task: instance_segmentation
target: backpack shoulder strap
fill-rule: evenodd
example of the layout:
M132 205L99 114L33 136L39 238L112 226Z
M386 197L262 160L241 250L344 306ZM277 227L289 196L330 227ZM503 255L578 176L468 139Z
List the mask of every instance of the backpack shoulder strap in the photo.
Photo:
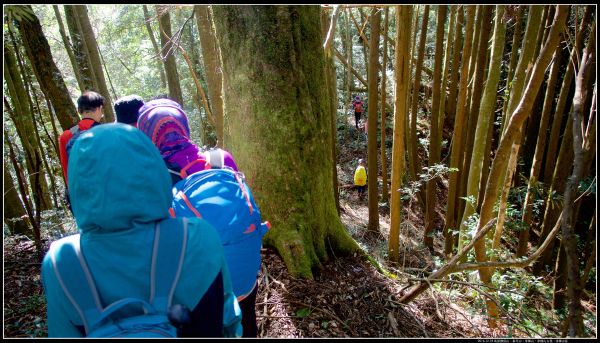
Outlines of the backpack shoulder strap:
M206 152L205 152L207 160L207 162L213 167L211 168L219 169L223 168L224 164L224 157L223 150L219 149L213 149Z
M58 282L62 288L66 296L72 304L82 319L86 333L99 322L101 317L102 307L93 279L86 263L80 249L80 235L74 235L62 239L62 243L58 249L52 249L51 259ZM60 265L56 262L60 258Z
M151 273L151 280L150 303L158 310L166 313L171 304L172 300L181 271L183 264L187 242L187 226L188 222L186 218L165 220L157 224L155 231L154 245L153 249Z
M70 151L75 142L75 141L81 133L82 132L79 127L79 124L77 124L72 127L68 130L72 133L71 137L67 143L65 148L68 156L70 155Z

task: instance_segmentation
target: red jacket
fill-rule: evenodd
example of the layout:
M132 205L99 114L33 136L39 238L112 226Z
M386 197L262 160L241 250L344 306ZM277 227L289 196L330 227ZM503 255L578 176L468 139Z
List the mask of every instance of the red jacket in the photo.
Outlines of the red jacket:
M59 150L61 166L62 166L65 183L68 187L67 169L68 165L68 156L66 148L68 143L73 137L73 133L70 128L61 134L59 138ZM96 125L101 124L90 118L84 118L77 124L79 128L80 132L87 130Z

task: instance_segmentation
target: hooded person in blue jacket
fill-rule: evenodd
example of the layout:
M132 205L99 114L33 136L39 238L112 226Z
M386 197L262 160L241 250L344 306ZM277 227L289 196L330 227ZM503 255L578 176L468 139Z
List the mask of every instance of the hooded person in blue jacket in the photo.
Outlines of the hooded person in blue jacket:
M69 161L68 177L73 211L80 234L80 249L94 281L103 307L126 297L149 299L151 291L151 263L154 240L154 228L156 224L183 220L170 218L168 211L172 200L170 176L158 151L150 140L140 131L129 125L117 123L98 126L83 133L73 147ZM189 321L177 331L179 337L241 337L241 315L239 306L232 291L230 277L219 238L213 227L202 219L190 218L188 222L187 239L180 275L174 290L172 304L184 305L189 311ZM60 256L64 238L53 243L45 257L42 266L42 279L47 301L48 337L86 337L83 321L69 297L65 292L57 275L56 266L60 267L61 259L50 256ZM174 254L181 254L181 249L174 248Z

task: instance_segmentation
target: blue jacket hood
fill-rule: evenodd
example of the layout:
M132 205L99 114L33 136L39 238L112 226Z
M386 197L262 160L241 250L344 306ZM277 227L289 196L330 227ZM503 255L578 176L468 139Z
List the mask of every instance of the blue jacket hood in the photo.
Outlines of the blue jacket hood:
M171 180L160 154L149 138L132 126L119 123L98 125L80 135L70 153L68 171L69 192L73 211L78 226L82 233L116 231L126 230L147 225L143 225L169 217L168 210L171 203Z

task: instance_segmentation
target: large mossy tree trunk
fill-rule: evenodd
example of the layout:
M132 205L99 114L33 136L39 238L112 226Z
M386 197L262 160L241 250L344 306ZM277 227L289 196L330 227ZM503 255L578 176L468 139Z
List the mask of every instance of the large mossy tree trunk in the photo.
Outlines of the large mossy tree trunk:
M28 93L23 82L22 76L19 72L17 65L17 58L14 51L7 43L4 47L4 80L7 86L7 91L13 105L14 111L7 111L14 124L23 148L29 183L32 186L33 196L39 198L41 207L35 209L38 211L48 210L52 207L42 161L42 153L35 136L35 126L32 117L32 109ZM40 187L34 189L33 184L38 179Z
M244 172L262 211L263 219L271 221L273 227L265 237L265 243L276 248L293 275L310 278L318 268L333 255L338 256L356 251L358 246L345 230L336 212L332 176L333 157L330 143L332 139L331 120L325 78L325 59L321 39L320 10L319 6L214 6L213 18L222 54L224 80L223 89L225 116L225 139L239 166Z
M34 71L37 80L46 98L49 99L54 109L62 129L65 130L71 127L79 120L75 106L68 91L60 71L57 67L52 56L48 42L43 33L41 25L38 18L34 15L32 20L23 19L18 23L18 27L27 56ZM32 7L28 5L30 11L33 13Z

